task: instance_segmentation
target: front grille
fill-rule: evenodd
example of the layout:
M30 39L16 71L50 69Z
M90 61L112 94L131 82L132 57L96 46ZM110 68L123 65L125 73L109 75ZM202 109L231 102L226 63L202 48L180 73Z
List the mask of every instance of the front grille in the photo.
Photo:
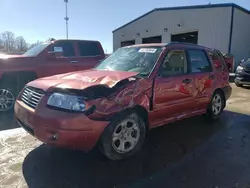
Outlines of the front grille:
M43 90L31 87L26 87L23 92L21 96L21 100L27 105L35 109L40 100L44 94L44 91Z

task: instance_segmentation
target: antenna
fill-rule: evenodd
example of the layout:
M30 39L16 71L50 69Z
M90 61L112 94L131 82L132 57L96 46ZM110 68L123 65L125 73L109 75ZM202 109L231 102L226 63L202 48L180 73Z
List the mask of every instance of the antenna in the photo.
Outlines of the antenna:
M67 3L68 5L68 0L64 0L65 4L66 14L65 18L64 18L66 22L66 39L68 39L68 21L69 19L68 14L68 10Z

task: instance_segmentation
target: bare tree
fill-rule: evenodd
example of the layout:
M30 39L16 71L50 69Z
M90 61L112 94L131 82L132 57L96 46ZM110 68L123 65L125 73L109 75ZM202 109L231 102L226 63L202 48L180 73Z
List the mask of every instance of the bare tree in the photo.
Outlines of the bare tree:
M9 31L4 31L6 32L1 33L0 37L3 42L4 46L4 48L5 48L7 52L12 51L16 50L15 49L15 37L14 33Z
M16 50L20 52L24 52L27 51L28 45L27 47L27 42L25 40L22 36L20 36L16 38L15 41Z

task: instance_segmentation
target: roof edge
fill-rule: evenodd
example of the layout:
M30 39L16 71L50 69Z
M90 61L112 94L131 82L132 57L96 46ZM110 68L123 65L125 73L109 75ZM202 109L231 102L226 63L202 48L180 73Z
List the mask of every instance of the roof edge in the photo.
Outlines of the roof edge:
M142 15L135 19L112 31L112 33L116 32L117 31L134 22L150 14L155 11L172 10L177 10L194 9L211 8L217 8L230 7L234 7L248 14L250 14L250 11L234 3L222 3L220 4L216 4L198 5L184 6L170 7L160 8L156 8Z

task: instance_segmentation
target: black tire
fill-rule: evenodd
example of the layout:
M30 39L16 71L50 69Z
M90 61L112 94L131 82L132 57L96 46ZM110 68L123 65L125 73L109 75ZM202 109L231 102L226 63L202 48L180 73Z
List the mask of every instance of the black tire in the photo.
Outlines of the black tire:
M108 158L112 160L119 160L127 158L134 154L140 149L145 139L146 135L146 128L145 123L141 117L133 111L128 111L120 114L116 116L106 128L103 133L100 142L100 149L103 154ZM128 124L134 123L138 129L136 130L131 128L133 132L130 133L130 137L134 132L134 136L139 133L139 137L136 143L132 144L127 140L124 141L123 134L126 135L126 134L122 128L121 122L127 121L126 126L126 131L130 125ZM126 149L126 144L131 147L126 151L128 152L124 152L118 151L119 145L123 142L124 149ZM115 134L119 135L116 141L113 141L114 135ZM134 145L134 147L131 146Z
M6 84L0 84L0 99L2 94L6 94L7 95L9 99L7 103L7 100L6 100L2 102L1 103L1 98L0 101L0 113L2 113L13 112L14 106L17 94L17 90L13 87L11 87ZM9 93L7 94L5 93Z
M215 120L219 118L224 109L226 105L226 103L224 95L221 91L217 90L218 91L215 91L212 97L208 107L207 109L207 113L206 114L209 120ZM215 108L216 104L215 106L214 101L215 100L221 101L221 105L220 108L218 107L219 105L216 107ZM216 98L217 96L217 99Z
M237 83L239 82L235 81L235 85L238 87L242 87L244 85Z
M12 94L14 98L14 101L10 108L5 109L7 110L1 109L1 105L0 107L0 113L7 112L13 112L15 102L16 98L26 84L31 81L37 78L34 72L20 72L18 73L8 73L3 75L1 80L0 81L0 94L1 96L1 91L6 90Z

